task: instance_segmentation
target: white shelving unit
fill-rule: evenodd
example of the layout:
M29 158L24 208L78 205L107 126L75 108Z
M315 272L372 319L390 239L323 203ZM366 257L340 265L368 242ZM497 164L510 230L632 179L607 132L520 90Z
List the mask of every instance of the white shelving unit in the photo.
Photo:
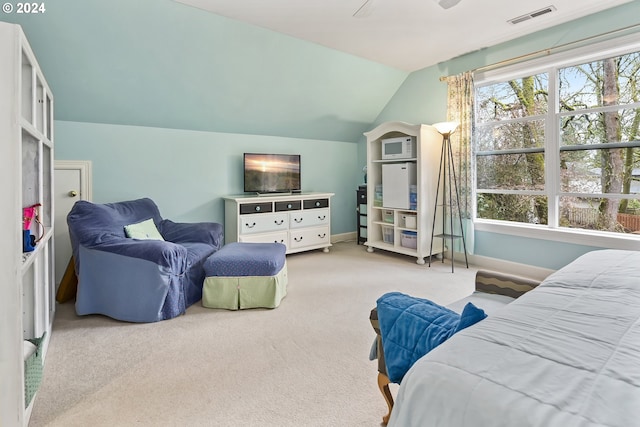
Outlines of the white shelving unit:
M432 225L438 175L438 167L442 138L435 128L427 124L414 125L402 122L387 122L364 134L367 138L367 212L367 239L365 243L369 252L380 249L416 257L417 264L425 264L425 257L429 256L431 243ZM394 163L415 163L417 196L415 209L402 209L383 206L381 198L376 196L376 187L383 184L383 165ZM390 160L383 160L382 155L382 139L410 136L416 137L416 157ZM441 239L436 239L434 242L433 255L443 253L443 244ZM441 222L437 217L435 234L441 233L438 226ZM414 243L416 248L411 247L409 242Z
M287 248L287 253L291 253L319 249L328 252L331 245L330 210L330 200L334 193L301 193L269 196L243 195L225 197L225 243L238 242L283 243Z
M53 97L30 46L20 26L0 22L0 143L2 148L0 158L0 196L2 203L0 210L0 223L4 231L3 243L0 247L0 376L0 426L23 426L28 424L34 397L25 409L25 374L23 350L24 340L46 336L39 349L44 359L55 311L55 293L53 239ZM32 232L41 238L32 252L23 253L22 238L22 208L41 203L39 212L44 232L33 223Z

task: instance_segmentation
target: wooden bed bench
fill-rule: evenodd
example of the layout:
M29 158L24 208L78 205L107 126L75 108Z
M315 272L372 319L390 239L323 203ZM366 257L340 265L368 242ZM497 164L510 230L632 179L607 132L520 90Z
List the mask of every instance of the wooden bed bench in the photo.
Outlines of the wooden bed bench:
M475 291L469 296L446 306L454 311L460 313L468 301L479 307L483 309L488 315L527 292L535 288L540 282L532 279L485 270L480 270L476 273L475 282ZM377 308L373 308L370 314L370 322L376 334L375 350L378 368L378 386L388 406L388 413L382 417L385 426L389 420L394 403L393 397L389 388L390 381L387 374L378 318Z

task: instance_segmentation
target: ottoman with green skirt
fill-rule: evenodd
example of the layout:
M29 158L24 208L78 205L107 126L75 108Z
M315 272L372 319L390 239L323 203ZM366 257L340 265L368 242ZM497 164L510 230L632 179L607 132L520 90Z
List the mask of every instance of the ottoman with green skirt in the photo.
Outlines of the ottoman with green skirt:
M221 249L210 256L204 263L205 277L203 288L202 306L209 308L218 308L234 310L252 308L276 308L285 296L288 281L285 255L286 249L285 245L278 243L259 243L235 242L226 245Z

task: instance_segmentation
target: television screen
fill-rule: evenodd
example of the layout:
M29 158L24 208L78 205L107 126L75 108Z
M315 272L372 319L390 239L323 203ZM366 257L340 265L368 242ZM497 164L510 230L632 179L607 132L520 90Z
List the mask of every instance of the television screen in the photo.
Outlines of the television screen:
M256 193L278 193L296 191L301 190L300 167L300 155L276 154L244 153L244 191Z

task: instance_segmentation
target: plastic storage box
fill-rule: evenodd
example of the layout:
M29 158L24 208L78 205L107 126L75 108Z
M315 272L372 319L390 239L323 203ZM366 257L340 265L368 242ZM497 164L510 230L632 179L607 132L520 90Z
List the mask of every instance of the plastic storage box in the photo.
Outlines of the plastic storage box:
M383 240L386 243L394 244L394 228L390 226L382 226Z
M404 225L404 227L412 229L416 229L417 225L417 220L416 215L403 215Z
M384 210L382 213L384 223L385 222L390 223L394 223L394 211L392 210Z
M409 208L413 210L417 210L417 186L415 185L410 185L410 191L409 198L410 204Z
M401 246L407 248L416 249L417 247L417 232L405 231L404 230L401 234Z
M382 185L376 185L375 187L374 200L374 206L381 207L383 203L383 189Z

